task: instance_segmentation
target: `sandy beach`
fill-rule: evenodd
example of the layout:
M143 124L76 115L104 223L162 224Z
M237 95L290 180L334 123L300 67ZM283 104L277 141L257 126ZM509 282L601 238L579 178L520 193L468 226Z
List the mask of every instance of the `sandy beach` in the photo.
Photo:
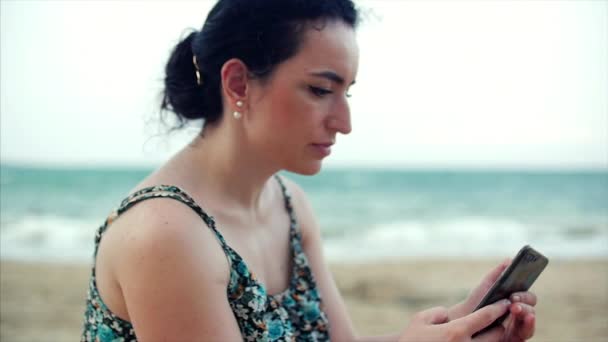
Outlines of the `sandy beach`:
M408 259L397 261L353 265L333 264L332 269L358 331L363 335L395 332L404 328L412 314L420 310L439 305L448 306L462 300L488 270L500 260L481 261L438 259L422 261ZM86 287L90 271L88 267L80 265L63 265L44 263L1 262L0 270L0 341L73 341L78 339L81 327ZM533 341L608 341L608 260L587 260L567 261L553 260L532 289L540 296L537 308L537 333Z

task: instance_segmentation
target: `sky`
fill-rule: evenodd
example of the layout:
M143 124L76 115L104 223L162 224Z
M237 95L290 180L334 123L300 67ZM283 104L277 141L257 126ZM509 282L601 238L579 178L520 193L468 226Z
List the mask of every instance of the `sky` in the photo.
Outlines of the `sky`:
M356 2L363 10L358 36L361 55L357 84L351 88L352 134L340 137L325 165L382 167L565 168L608 168L608 1L392 1L370 0ZM0 162L54 166L155 166L160 164L197 134L199 127L193 126L177 134L167 135L158 118L159 94L162 88L163 68L171 49L188 28L200 28L213 2L203 1L63 1L1 0L0 11Z

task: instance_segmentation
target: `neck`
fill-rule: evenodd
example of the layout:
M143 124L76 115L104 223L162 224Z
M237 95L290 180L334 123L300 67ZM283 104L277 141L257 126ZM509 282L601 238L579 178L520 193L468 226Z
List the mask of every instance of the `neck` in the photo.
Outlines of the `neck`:
M243 135L236 132L241 126L226 123L204 127L203 136L198 136L180 152L181 158L184 162L186 168L192 176L196 187L212 194L221 210L227 213L236 212L244 213L254 219L263 213L271 194L267 185L270 179L280 169L268 163L242 139Z

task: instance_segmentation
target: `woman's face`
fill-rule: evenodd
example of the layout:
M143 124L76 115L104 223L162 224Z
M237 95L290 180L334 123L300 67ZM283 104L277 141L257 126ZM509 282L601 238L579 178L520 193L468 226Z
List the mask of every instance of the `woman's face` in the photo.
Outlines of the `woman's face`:
M283 169L302 174L316 174L320 169L322 159L328 156L338 133L347 134L351 131L350 111L348 101L348 89L354 82L357 72L359 55L354 30L342 22L329 20L321 29L315 29L313 24L306 32L298 53L278 66L268 80L250 88L248 96L250 100L249 111L246 116L248 140L259 148L261 157Z

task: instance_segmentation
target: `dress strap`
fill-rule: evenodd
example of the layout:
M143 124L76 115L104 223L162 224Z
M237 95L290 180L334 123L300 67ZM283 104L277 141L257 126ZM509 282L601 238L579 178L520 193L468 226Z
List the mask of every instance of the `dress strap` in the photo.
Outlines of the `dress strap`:
M276 173L274 176L280 186L283 195L285 208L288 213L290 220L290 226L291 234L295 237L299 238L299 232L297 226L297 222L295 212L292 205L291 198L291 194L285 185L281 177Z
M291 195L289 192L280 176L277 174L275 174L274 177L277 181L280 186L284 199L284 203L285 207L289 214L290 218L292 222L296 220L294 220L293 208L291 202Z
M118 217L136 204L142 201L154 198L170 198L186 204L197 213L214 233L225 251L229 248L224 238L216 228L215 221L212 216L208 215L187 193L178 187L173 185L156 185L141 189L127 196L121 203L118 208L112 211L103 224L99 228L95 237L95 245L94 258L97 255L99 243L103 234L111 223Z

